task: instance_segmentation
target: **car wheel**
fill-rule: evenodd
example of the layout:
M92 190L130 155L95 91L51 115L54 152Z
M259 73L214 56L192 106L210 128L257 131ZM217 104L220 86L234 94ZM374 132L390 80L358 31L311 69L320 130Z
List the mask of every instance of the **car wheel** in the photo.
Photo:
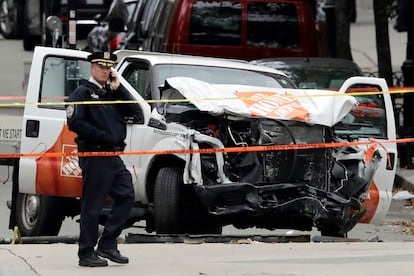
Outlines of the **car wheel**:
M0 33L4 38L8 39L12 39L21 38L22 32L22 25L19 21L19 18L21 18L23 9L21 5L18 0L0 0Z
M355 227L355 226L363 217L366 213L367 209L362 204L359 200L352 196L351 201L351 205L350 210L346 213L349 214L345 216L342 221L337 221L335 224L329 223L326 224L320 228L321 234L323 236L346 237L348 232Z
M155 229L158 234L180 234L182 229L180 221L180 206L181 190L183 185L182 181L182 177L179 169L174 167L166 167L160 169L156 178L154 194L154 219Z
M22 236L55 236L59 233L64 217L59 198L46 196L42 196L31 194L24 194L20 193L17 195L16 214L16 223Z

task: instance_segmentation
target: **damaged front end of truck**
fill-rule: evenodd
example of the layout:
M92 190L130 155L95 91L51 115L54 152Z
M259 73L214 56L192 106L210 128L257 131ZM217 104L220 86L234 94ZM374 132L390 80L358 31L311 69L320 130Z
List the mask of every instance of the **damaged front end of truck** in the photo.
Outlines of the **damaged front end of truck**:
M355 104L353 97L347 96L340 99L326 95L325 101L334 101L312 107L307 103L293 98L287 99L281 96L279 91L272 91L265 93L257 87L224 87L211 85L187 78L174 78L168 80L163 92L164 98L176 98L199 99L203 91L216 101L199 100L167 103L159 109L166 121L180 124L193 131L190 149L204 149L205 153L195 152L188 158L184 169L183 184L192 186L201 206L208 211L210 222L222 226L231 224L237 228L258 227L256 228L311 230L314 226L324 235L343 236L357 224L367 210L362 204L365 199L381 157L378 151L373 150L368 159L364 147L349 144L335 135L333 126L347 114ZM331 110L319 110L325 106L339 110L331 119ZM261 114L260 107L267 109L267 115ZM242 96L257 101L248 103ZM340 146L331 147L326 146L333 143ZM314 146L305 148L300 146L310 144ZM291 96L294 91L284 91ZM259 95L266 96L258 101ZM197 89L197 93L188 92ZM222 97L221 101L217 101L217 97ZM238 96L229 100L232 95Z

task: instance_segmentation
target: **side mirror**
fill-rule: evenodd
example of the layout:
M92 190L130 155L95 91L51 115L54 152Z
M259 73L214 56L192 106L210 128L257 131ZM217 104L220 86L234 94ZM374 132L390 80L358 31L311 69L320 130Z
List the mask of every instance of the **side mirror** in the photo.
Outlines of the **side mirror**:
M98 24L99 26L102 20L102 14L96 14L93 18L93 20L97 22Z

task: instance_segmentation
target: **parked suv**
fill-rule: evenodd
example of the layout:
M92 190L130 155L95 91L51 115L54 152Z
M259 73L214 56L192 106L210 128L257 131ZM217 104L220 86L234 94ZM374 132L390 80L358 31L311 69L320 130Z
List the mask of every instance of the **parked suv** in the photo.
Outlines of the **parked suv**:
M319 42L314 20L308 1L304 0L212 0L176 0L166 1L154 0L146 2L137 24L136 28L129 30L135 33L135 37L127 36L129 40L123 43L124 48L154 51L241 59L248 60L268 57L291 56L319 56Z

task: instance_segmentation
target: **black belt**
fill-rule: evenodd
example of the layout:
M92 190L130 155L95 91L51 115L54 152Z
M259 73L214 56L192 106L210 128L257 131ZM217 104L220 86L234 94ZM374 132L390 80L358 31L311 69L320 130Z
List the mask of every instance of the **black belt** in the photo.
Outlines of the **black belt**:
M86 143L86 142L76 139L76 142L78 147L78 151L81 152L97 152L116 151L123 151L125 147L125 143L124 143L121 145L112 146L104 145L91 145Z

